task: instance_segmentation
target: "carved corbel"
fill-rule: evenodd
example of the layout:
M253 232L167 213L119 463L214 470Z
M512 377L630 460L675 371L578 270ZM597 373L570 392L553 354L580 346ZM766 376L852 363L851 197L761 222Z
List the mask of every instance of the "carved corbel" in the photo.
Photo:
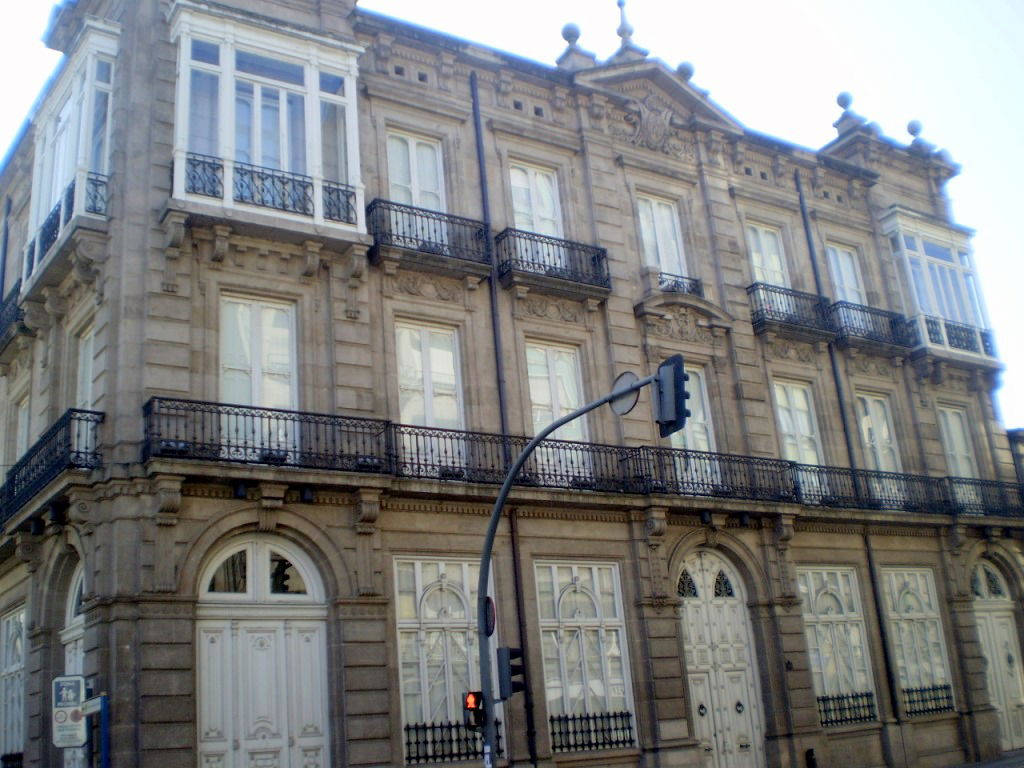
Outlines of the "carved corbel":
M739 140L732 142L732 159L734 170L737 174L742 173L742 165L746 158L745 150L742 144Z
M231 232L231 227L224 225L215 225L213 228L214 239L211 260L217 263L223 262L228 252L229 239Z
M321 261L320 252L323 248L323 244L312 240L308 240L303 243L303 250L305 258L305 262L302 271L302 277L311 277L315 275L320 267Z
M346 317L351 320L356 320L360 318L359 299L359 291L361 284L365 281L368 247L361 244L354 244L347 250L347 260L342 272L342 278L344 282L343 291ZM386 279L384 284L389 285L390 280Z
M722 134L716 131L708 131L704 138L705 156L706 162L711 165L721 167L723 164L724 143Z
M377 530L377 522L380 512L382 493L380 489L363 488L359 490L355 512L355 521L354 528L359 535L373 535Z
M441 90L450 91L451 87L452 79L455 73L455 56L448 52L443 52L438 56L437 71L437 76L438 86Z
M26 565L27 570L31 573L35 572L41 563L41 541L42 537L28 532L19 532L14 535L15 545L15 556Z
M785 171L785 160L783 155L776 154L773 158L771 170L776 184L778 186L784 186L787 182Z
M156 478L153 484L152 490L154 501L154 515L158 525L175 525L178 521L178 515L182 501L182 490L183 476L168 476Z
M812 169L811 176L811 183L813 191L816 193L820 191L824 184L824 170L820 166L816 166Z
M781 593L784 597L791 598L795 597L797 593L790 560L790 548L794 534L793 515L780 515L775 521L774 536L778 559L779 578L781 585Z
M184 212L176 211L169 211L162 222L164 230L164 274L161 286L165 292L173 293L177 291L176 265L181 256L182 247L185 241L187 216Z
M381 593L382 587L380 576L378 520L384 495L380 489L362 488L357 493L355 501L354 529L357 534L356 546L357 578L357 588L360 595L375 595Z
M372 48L374 55L377 72L381 74L388 74L388 62L391 57L393 52L392 45L394 38L388 35L379 34Z
M495 86L496 98L498 106L505 108L509 108L508 97L512 92L513 82L510 76L506 72L501 72Z
M272 532L276 527L278 514L283 506L288 485L283 483L261 482L257 489L257 496L259 504L257 528L262 532Z

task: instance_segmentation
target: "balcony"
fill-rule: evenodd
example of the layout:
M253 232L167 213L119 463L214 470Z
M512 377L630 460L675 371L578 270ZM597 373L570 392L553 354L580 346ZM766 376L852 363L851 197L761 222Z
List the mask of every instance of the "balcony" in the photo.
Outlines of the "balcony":
M546 439L514 479L517 486L611 493L654 494L800 504L809 508L879 510L908 513L1024 517L1024 486L1007 482L928 476L802 464L776 459L648 446L628 447ZM530 441L529 437L396 424L390 421L157 397L144 405L145 431L143 459L191 460L393 475L402 478L500 485L513 461Z
M70 409L59 418L26 452L8 472L0 496L3 503L2 522L6 522L30 500L67 469L92 469L101 466L101 457L98 447L98 425L104 420L104 413L98 412Z
M392 261L404 266L458 274L469 272L483 276L490 272L489 230L486 224L475 220L383 200L376 199L367 207L367 227L375 242L369 256L373 263Z
M701 298L705 297L702 283L699 279L662 272L659 272L657 282L659 290L664 293L683 294L692 295Z
M838 336L837 341L845 345L883 354L892 354L909 349L914 343L913 326L903 315L871 307L848 302L836 302L829 307L828 313L831 324Z
M354 225L358 223L357 191L354 187L338 182L201 154L187 153L184 163L184 190L187 194L217 200L229 207L239 204L277 211L320 222ZM229 199L224 198L229 188L231 193ZM230 186L225 183L226 177L231 179Z
M998 365L992 331L935 317L920 315L910 321L913 327L912 336L913 345L926 353L936 354L987 363L993 367Z
M552 750L557 753L585 751L632 747L635 743L631 711L549 715L550 734Z
M602 298L609 293L611 286L607 263L607 252L603 248L510 228L502 231L495 238L499 273L504 286L520 286L544 292L571 296L577 298Z
M483 755L483 737L481 731L471 731L461 722L444 721L440 722L406 724L403 728L405 739L405 764L410 765L437 763L461 760L480 760ZM499 757L503 755L501 720L495 719L495 751Z
M746 289L751 301L752 321L755 333L772 333L802 341L831 341L836 335L829 317L828 300L816 294L802 292L780 286L763 283L754 283Z
M51 209L34 236L27 242L23 256L23 278L27 286L38 281L42 273L48 271L48 265L54 261L54 255L68 240L74 230L81 228L105 232L109 201L109 178L101 174L80 171L69 184ZM60 281L71 267L66 263L63 269L48 282L53 285Z
M19 302L21 286L21 280L18 280L0 304L0 364L8 363L14 355L15 346L12 342L20 335L26 335L31 332L24 326L24 310Z
M818 696L817 701L820 721L823 727L832 727L865 722L871 722L877 720L877 716L873 691L833 695Z

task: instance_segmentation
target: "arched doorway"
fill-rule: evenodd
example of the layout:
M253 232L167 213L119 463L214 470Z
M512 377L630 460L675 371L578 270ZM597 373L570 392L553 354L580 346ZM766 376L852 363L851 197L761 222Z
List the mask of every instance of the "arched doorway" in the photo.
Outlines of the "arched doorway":
M1024 671L1022 667L1021 648L1017 631L1013 600L1003 576L994 564L983 560L978 563L972 572L971 583L977 627L983 655L987 661L986 674L991 702L998 712L1003 751L1024 747Z
M64 615L64 624L60 634L60 639L64 652L64 675L84 675L84 615L82 611L84 588L84 566L79 562L71 578ZM65 768L84 768L87 764L86 748L63 748L63 763Z
M703 765L709 768L758 768L764 764L762 705L748 608L742 582L734 568L718 555L707 550L698 550L686 558L676 591L682 600L682 630L686 668L695 735L701 742L704 753Z
M331 764L329 756L326 645L326 610L324 588L314 565L300 549L276 536L250 535L235 539L211 557L201 576L196 637L197 655L198 752L202 768L247 768L264 765L279 768L325 768Z

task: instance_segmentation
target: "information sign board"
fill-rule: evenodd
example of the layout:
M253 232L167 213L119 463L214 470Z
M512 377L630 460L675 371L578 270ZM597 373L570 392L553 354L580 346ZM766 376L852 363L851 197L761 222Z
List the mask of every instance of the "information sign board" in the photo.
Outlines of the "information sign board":
M87 719L83 707L86 697L86 685L84 676L73 675L55 677L52 682L53 693L52 700L52 739L54 747L63 748L79 748L87 743Z

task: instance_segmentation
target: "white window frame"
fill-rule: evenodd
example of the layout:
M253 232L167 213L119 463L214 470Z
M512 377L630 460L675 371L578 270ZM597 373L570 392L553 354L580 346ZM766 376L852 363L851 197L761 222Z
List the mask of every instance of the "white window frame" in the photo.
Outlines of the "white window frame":
M896 253L902 256L910 284L910 293L919 314L975 328L989 328L988 318L974 266L972 253L966 238L949 232L904 225L889 234L890 244ZM928 246L935 250L944 249L948 251L949 259L941 258L927 252Z
M94 372L95 350L95 329L91 324L77 334L75 341L76 366L75 371L75 390L74 407L85 410L92 410L94 402Z
M826 249L829 265L832 275L832 280L836 293L835 300L860 305L867 305L866 294L860 268L857 249L833 242L826 242Z
M109 173L110 142L112 127L112 88L117 75L115 61L118 51L119 26L90 17L85 20L81 40L64 65L33 119L35 129L32 186L29 214L29 240L26 244L21 265L22 293L29 289L49 253L38 253L37 235L44 222L55 210L59 209L59 229L63 229L74 215L98 216L104 218L105 214L93 214L86 210L89 173L105 176ZM92 158L92 136L98 91L107 95L101 158ZM66 155L63 160L64 169L54 169L53 144L56 132L67 129ZM111 83L103 83L97 77L97 68L100 61L110 65ZM74 191L69 211L67 193L73 182Z
M802 603L803 617L815 693L819 697L869 693L874 697L875 691L863 606L860 597L856 571L853 567L833 566L797 567L797 580Z
M530 338L526 342L527 366L527 385L530 396L531 432L536 434L538 427L542 428L556 419L582 406L587 401L583 385L580 350L575 346L551 343ZM543 351L547 375L547 389L551 402L552 419L541 425L535 419L533 413L533 398L529 388L528 357L530 348ZM574 363L576 384L579 397L579 403L562 404L558 385L558 380L555 371L555 360L553 356L557 353L571 353ZM585 417L558 428L549 439L576 440L586 442L589 434Z
M410 180L409 186L411 202L405 204L420 208L446 213L447 208L445 182L443 145L441 141L398 130L388 130L386 138L388 169L389 201L399 202L394 194L395 180L395 159L392 152L393 140L405 142L409 166ZM417 159L417 149L420 145L429 147L435 152L438 189L434 192L439 199L437 206L427 205L422 199L423 186L420 181Z
M658 268L660 272L680 277L687 277L687 262L680 224L679 208L675 201L663 198L642 194L637 196L638 215L637 220L644 260L647 265Z
M534 570L537 598L548 715L593 713L623 711L633 712L634 706L630 674L629 653L619 568L616 563L592 562L536 561ZM570 591L581 593L597 608L595 617L559 616L559 604ZM595 681L589 677L595 667L587 663L586 648L581 636L581 632L596 632L605 651L599 661L601 680ZM616 637L623 690L618 697L623 702L621 711L611 704L615 695L610 689L614 683L609 665L609 637ZM573 669L569 669L562 640L574 634L580 661ZM612 591L610 606L603 604L601 595L596 595L592 585L599 585L602 571L610 576ZM541 572L544 568L551 575L553 610L549 615L546 611L549 599L542 591ZM557 658L553 659L549 654L548 641L552 636L558 641ZM559 575L567 570L571 577L569 581L560 580ZM581 571L590 571L589 579L585 581L580 575ZM583 703L582 709L573 706L574 700ZM548 686L556 680L558 686L553 690ZM581 696L571 697L575 687ZM569 677L574 670L578 672L578 678Z
M955 703L955 699L940 609L940 604L932 569L917 567L883 567L881 570L885 611L890 627L890 640L900 688L905 689L949 685Z
M395 558L394 567L396 606L397 648L402 718L402 724L441 722L462 723L462 693L479 688L479 670L477 620L476 612L479 563L454 556L449 558L408 556ZM444 699L441 703L445 711L433 711L429 693L430 672L424 641L426 633L442 633L443 668L436 673L443 675ZM462 609L461 616L444 615L428 618L423 615L423 602L438 592L447 593ZM465 671L461 681L452 667L450 636L454 633L465 637ZM406 666L415 663L418 693L407 691ZM415 638L415 655L406 656L405 638ZM411 569L412 591L407 591L403 577L404 569ZM459 583L448 578L454 567L458 573ZM418 712L410 711L414 698L418 698ZM493 597L493 579L488 579L489 594ZM413 601L412 612L406 604L409 598ZM437 569L437 578L431 578L433 569Z
M262 360L263 340L259 327L258 311L265 307L285 311L289 317L290 393L290 402L286 409L295 411L298 406L298 391L299 385L296 328L296 307L293 303L226 293L221 295L218 307L220 321L223 322L225 306L228 302L248 304L250 308L251 367L250 372L251 379L250 386L251 390L250 403L238 403L258 408L265 407L261 397L262 391L260 384L263 376ZM224 397L224 374L226 366L223 353L224 337L224 329L221 327L221 345L219 349L218 385L219 398L223 402L228 402Z
M970 428L970 422L966 409L952 406L938 406L938 415L940 436L947 463L947 470L950 477L963 477L977 479L980 475Z
M26 608L22 604L0 617L0 754L22 753L24 749L26 716L25 702Z
M303 66L304 85L274 83L281 89L303 94L305 111L305 146L306 174L313 182L313 216L264 207L257 209L263 214L330 227L365 232L364 191L361 179L357 103L358 56L364 51L360 46L310 32L290 34L250 26L241 17L226 12L227 19L212 15L183 3L176 3L172 10L171 39L178 47L178 69L175 118L173 192L175 199L215 204L227 209L237 208L252 209L248 203L234 201L235 125L236 52L240 50ZM218 74L217 156L222 162L223 195L220 199L186 192L189 145L189 113L191 101L191 73L192 69ZM324 179L321 101L343 106L345 125L344 161L347 166L347 179ZM324 218L324 181L342 183L355 189L355 225ZM192 60L192 43L194 39L219 45L219 65ZM344 94L329 94L320 90L320 72L344 77ZM252 82L260 77L243 72L241 79Z
M526 222L520 218L520 212L516 209L513 197L512 202L513 222L516 229L548 237L565 238L565 225L560 197L560 190L558 174L554 169L538 166L516 161L509 164L509 176L510 192L514 195L514 188L512 178L513 171L517 170L526 174L529 194L530 209L529 214L532 221ZM540 175L549 178L552 183L554 208L554 232L542 232L543 227L537 226L539 220L536 203L537 193L537 179Z
M716 452L716 445L713 422L713 418L710 408L710 400L708 396L706 369L702 367L693 367L687 366L686 371L689 377L688 390L691 395L688 405L691 414L687 419L683 429L672 434L669 439L672 448ZM696 447L700 441L695 433L698 427L703 429L707 447ZM701 422L694 416L701 411L705 420Z
M865 392L857 392L855 397L857 414L865 456L866 468L874 471L893 472L902 473L901 457L893 419L892 406L888 396ZM894 467L885 467L882 460L884 448L881 441L884 435L879 435L885 431L889 432L889 449L892 453Z
M777 227L747 220L745 224L745 234L751 261L752 274L755 282L784 287L790 286L785 247L782 230ZM769 271L763 246L764 236L769 233L774 236L778 245L779 269Z
M418 334L420 357L423 378L421 391L424 405L424 416L422 424L407 420L400 412L400 421L420 426L460 430L464 428L464 404L458 329L406 320L396 320L395 324L397 355L399 399L401 405L401 393L403 389L412 389L412 387L402 387L402 371L406 362L401 359L401 349L397 343L397 338L400 328ZM458 421L457 425L439 427L434 412L435 373L431 353L430 341L433 334L440 334L450 337L453 351L453 370L449 373L453 376Z
M824 457L817 418L813 390L809 384L794 381L774 379L773 388L781 454L783 459L799 463L820 465L824 464ZM811 432L806 434L800 430L798 421L794 416L793 399L792 394L798 390L806 395L809 411L808 415ZM812 461L804 452L804 447L809 441L813 446L815 454ZM787 436L795 445L795 455L787 449ZM796 427L791 433L784 429L787 419Z
M31 433L31 403L30 396L26 394L16 402L15 408L14 429L15 434L14 449L15 454L11 464L15 463L23 457L29 448Z

